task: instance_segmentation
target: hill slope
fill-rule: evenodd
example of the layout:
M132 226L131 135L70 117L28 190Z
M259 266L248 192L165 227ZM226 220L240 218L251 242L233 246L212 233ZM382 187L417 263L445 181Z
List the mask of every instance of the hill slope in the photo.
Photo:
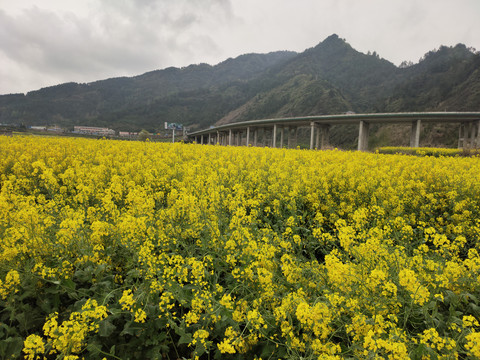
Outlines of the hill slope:
M118 129L123 128L155 127L163 122L152 122L153 116L143 119L144 115L152 110L162 116L169 116L176 113L177 102L184 108L195 107L196 99L200 96L202 103L209 98L210 88L220 89L226 84L242 83L256 77L266 69L295 55L293 52L282 51L266 54L252 54L242 55L234 59L229 59L215 66L205 64L193 65L183 68L170 68L149 72L139 76L129 78L125 77L108 79L87 84L67 83L30 92L25 95L17 94L0 96L0 122L6 123L43 124L55 123L64 126L71 126L79 124L103 125ZM164 107L172 107L166 112Z
M24 94L0 96L0 123L23 123L27 125L54 124L69 126L80 124L108 126L117 130L137 130L144 128L153 131L161 129L165 121L182 123L192 128L203 128L211 125L235 121L275 117L340 113L345 111L366 112L428 111L480 111L480 56L461 44L454 47L442 47L426 54L419 63L408 67L398 67L377 55L360 53L336 35L331 35L316 46L299 54L291 52L277 52L266 54L249 54L230 59L214 66L204 64L158 70L130 78L114 78L86 84L68 83ZM353 142L354 131L345 141Z

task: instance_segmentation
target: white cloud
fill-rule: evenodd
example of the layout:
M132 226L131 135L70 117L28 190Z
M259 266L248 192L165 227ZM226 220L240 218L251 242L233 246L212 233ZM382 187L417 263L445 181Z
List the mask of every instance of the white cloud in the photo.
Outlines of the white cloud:
M302 51L317 44L331 34L336 33L360 52L375 51L381 56L397 64L404 60L416 61L426 52L442 45L454 45L460 42L480 49L480 23L477 18L480 13L480 0L389 0L322 0L139 0L41 0L19 0L3 4L0 13L0 79L0 93L22 92L57 83L70 81L85 82L116 76L133 75L170 66L183 66L199 62L215 63L244 53L283 50Z

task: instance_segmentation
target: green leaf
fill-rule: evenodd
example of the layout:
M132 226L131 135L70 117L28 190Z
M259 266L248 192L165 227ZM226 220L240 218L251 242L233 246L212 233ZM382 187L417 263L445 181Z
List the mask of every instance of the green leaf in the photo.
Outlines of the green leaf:
M103 304L105 304L109 303L110 299L111 299L115 296L113 292L108 292L105 296L103 300Z
M472 304L471 302L470 307L474 313L478 316L479 313L480 315L480 307L473 303Z
M275 352L276 352L276 348L275 344L271 343L269 343L262 348L261 357L262 358L268 358L272 357Z
M185 334L181 336L178 342L178 345L185 344L189 344L191 343L193 339L191 335L192 334L186 333Z
M131 277L135 278L140 277L141 273L140 274L140 270L136 269L133 269L127 272L127 277Z
M164 345L158 345L160 346L156 346L149 350L146 354L148 358L148 359L159 360L163 359L163 354L168 353L169 349L169 347Z
M141 329L140 327L136 326L134 322L130 321L128 321L125 325L121 333L120 332L120 336L127 335L132 335L134 336L138 334Z
M70 279L64 279L66 280L62 280L62 286L64 286L68 292L72 292L75 291L76 287L76 285L74 281Z
M95 358L100 358L100 357L102 353L101 348L101 344L95 342L91 342L87 344L86 349L91 353L89 354Z
M426 346L423 344L419 344L415 349L414 351L410 353L410 357L413 359L421 359L426 350Z
M75 272L74 276L76 280L80 283L86 283L90 282L92 278L92 274L91 267L87 267L86 269L79 269Z
M161 344L165 341L167 337L167 333L165 332L161 332L159 333L155 333L155 335L150 337L145 340L145 345L149 346L152 345L157 345Z
M21 337L10 337L6 339L1 341L0 342L0 358L5 359L9 359L20 358L21 351L23 348L23 338Z
M115 331L116 327L116 326L111 323L108 318L99 323L99 335L102 337L107 337L109 336Z

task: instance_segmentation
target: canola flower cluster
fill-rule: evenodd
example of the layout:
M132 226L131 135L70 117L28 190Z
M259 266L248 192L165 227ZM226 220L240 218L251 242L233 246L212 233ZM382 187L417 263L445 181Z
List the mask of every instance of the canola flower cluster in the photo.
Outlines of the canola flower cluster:
M480 158L412 157L354 152L297 150L34 137L0 137L0 308L0 358L53 359L173 359L182 358L269 359L445 359L480 358Z
M444 148L422 147L415 148L409 147L381 147L377 149L377 152L384 154L403 154L419 156L432 156L436 157L453 156L478 156L479 152L478 149L473 149L451 148Z

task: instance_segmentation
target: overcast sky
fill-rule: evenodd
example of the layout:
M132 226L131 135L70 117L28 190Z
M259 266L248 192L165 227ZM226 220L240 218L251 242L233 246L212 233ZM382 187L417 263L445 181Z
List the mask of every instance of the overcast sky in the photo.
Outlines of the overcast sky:
M82 83L113 77L138 75L148 71L174 66L179 67L200 63L216 64L228 58L251 52L263 53L280 50L303 51L317 44L335 32L359 52L375 51L382 57L398 65L404 60L416 62L427 52L443 45L451 46L461 43L480 50L480 0L69 0L0 0L0 94L23 92L71 81Z

